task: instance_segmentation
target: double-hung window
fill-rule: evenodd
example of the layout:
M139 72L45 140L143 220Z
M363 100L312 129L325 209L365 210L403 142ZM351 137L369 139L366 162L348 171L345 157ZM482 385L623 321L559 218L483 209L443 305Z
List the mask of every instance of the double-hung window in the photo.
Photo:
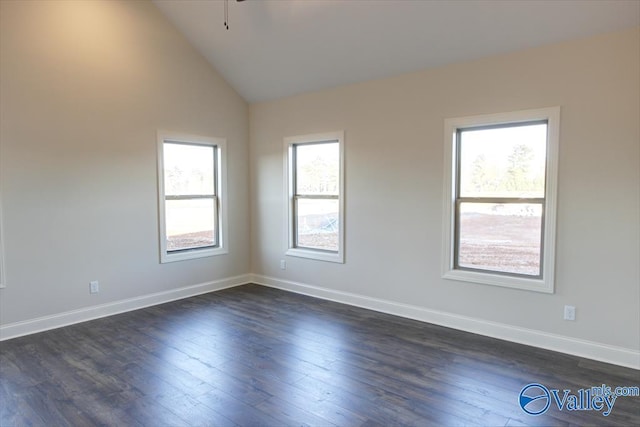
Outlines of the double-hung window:
M547 292L553 292L559 108L548 108L510 113L449 119L445 122L446 186L443 277L452 279Z
M299 136L285 139L287 190L287 228L288 240L287 255L343 263L344 259L344 207L343 132Z
M160 132L158 136L159 223L160 233L161 263L210 256L225 253L226 224L225 205L225 139L164 133Z

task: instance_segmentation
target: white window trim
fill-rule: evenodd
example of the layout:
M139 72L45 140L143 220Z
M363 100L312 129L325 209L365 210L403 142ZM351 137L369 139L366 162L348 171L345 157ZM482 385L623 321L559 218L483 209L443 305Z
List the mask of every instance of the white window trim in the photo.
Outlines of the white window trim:
M555 265L557 190L559 138L560 107L544 108L494 114L472 116L446 119L444 127L445 158L444 177L443 241L442 277L448 279L548 293L554 293ZM476 126L527 122L537 120L548 120L545 202L544 245L542 278L529 278L454 269L455 188L456 134L458 129Z
M331 132L305 135L294 136L284 138L284 165L285 187L285 220L286 218L285 231L286 235L284 241L286 242L285 255L304 258L337 263L344 263L345 256L344 253L345 207L344 174L344 131ZM292 154L293 146L301 144L326 142L328 141L337 141L339 146L339 228L338 243L339 247L337 252L332 252L303 248L294 247L294 225L293 210L294 197L292 159Z
M228 254L227 189L227 178L226 139L213 137L209 137L164 131L158 131L157 138L158 182L159 241L160 245L160 262L165 263ZM217 148L217 179L216 198L218 202L218 225L219 229L218 246L211 248L194 249L182 252L168 253L166 246L165 197L164 186L164 168L163 155L165 142L177 142L213 146Z

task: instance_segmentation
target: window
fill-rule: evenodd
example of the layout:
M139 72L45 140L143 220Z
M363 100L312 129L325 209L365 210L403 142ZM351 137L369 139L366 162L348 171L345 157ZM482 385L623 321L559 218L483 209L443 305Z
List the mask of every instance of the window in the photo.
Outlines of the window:
M161 258L162 263L209 256L227 253L225 246L226 231L225 196L225 143L223 139L159 133L158 138L159 219Z
M559 107L500 114L449 119L445 121L446 187L443 278L452 279L552 293L554 274L555 220L559 120Z
M343 132L328 133L285 138L286 160L286 172L288 193L287 204L288 255L341 263L344 263L344 207Z

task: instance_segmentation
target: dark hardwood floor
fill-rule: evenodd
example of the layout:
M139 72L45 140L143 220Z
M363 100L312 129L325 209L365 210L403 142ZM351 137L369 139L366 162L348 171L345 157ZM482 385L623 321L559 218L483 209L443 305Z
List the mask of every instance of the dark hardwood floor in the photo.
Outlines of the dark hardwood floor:
M560 411L554 404L541 416L529 416L519 407L518 396L524 386L535 381L550 389L573 390L604 384L611 386L639 386L640 371L633 370L462 332L255 285L247 285L11 340L0 342L0 423L1 427L29 425L44 426L203 426L316 425L320 426L461 425L513 426L526 425L640 425L640 397L618 397L608 418L596 411Z

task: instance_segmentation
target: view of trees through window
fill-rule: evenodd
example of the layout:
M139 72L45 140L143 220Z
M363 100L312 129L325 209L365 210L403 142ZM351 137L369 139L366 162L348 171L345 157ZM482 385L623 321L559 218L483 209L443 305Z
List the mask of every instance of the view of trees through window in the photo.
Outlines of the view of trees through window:
M295 178L296 246L331 251L338 251L339 243L339 181L340 177L339 160L339 144L335 142L325 142L327 143L299 144L295 146Z
M457 209L459 224L458 228L457 263L459 267L536 276L541 273L542 233L542 216L544 207L547 128L546 123L533 123L523 125L460 130L459 136L459 185Z
M215 181L215 147L208 145L200 145L165 142L164 147L164 179L167 252L214 246L217 245L216 218Z

